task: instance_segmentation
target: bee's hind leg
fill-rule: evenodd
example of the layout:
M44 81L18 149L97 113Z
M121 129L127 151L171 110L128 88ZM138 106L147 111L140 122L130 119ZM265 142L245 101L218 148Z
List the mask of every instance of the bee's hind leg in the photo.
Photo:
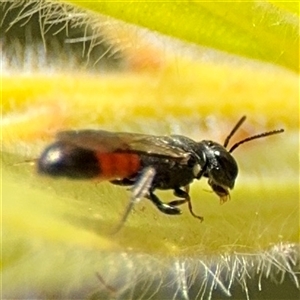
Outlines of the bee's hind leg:
M155 169L151 167L148 167L143 170L134 184L130 190L131 190L131 196L130 201L122 217L120 222L113 231L112 234L116 233L122 228L128 217L135 204L141 199L148 196L150 191L153 180L156 173ZM125 185L126 181L121 180L116 182L114 180L112 183L121 185Z

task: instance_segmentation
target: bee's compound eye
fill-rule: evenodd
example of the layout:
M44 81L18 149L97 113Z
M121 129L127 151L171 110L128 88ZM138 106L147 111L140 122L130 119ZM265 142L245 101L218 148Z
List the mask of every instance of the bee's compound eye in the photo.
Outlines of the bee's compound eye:
M210 174L215 182L222 186L226 186L230 188L231 190L234 186L235 180L237 176L238 172L238 168L237 164L235 160L231 155L231 154L226 151L219 150L215 150L214 152L214 156L216 160L217 163L215 167L211 169Z

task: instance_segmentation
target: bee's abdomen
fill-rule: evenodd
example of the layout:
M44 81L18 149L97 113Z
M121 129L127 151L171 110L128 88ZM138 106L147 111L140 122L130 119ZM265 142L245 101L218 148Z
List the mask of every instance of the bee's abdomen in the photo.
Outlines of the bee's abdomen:
M129 178L136 174L141 168L141 163L139 155L132 153L127 153L95 153L98 160L99 167L101 171L101 175L104 179Z
M66 177L76 179L83 179L96 178L105 179L126 178L130 177L138 172L141 166L139 157L137 154L129 153L104 153L82 148L67 142L58 141L45 149L38 162L38 171L40 174L44 174L56 177Z
M94 151L81 148L76 146L69 143L59 141L52 144L44 150L38 162L38 171L39 173L56 177L67 177L77 179L85 179L92 178L98 176L100 171L98 161Z

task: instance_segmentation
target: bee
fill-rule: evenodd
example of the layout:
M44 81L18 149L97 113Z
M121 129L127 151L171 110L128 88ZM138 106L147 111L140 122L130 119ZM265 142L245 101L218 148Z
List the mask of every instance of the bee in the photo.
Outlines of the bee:
M246 142L283 132L283 129L275 130L248 137L236 143L228 150L226 149L231 138L246 119L244 115L234 127L222 145L210 140L204 140L197 142L185 136L180 135L160 136L121 132L110 132L102 130L75 130L58 132L55 142L48 146L43 152L38 160L37 167L38 173L54 177L65 177L73 179L92 179L107 180L116 185L131 186L131 199L115 232L121 228L127 219L133 207L140 199L145 198L149 200L163 213L170 215L179 215L182 211L177 207L186 203L192 216L203 222L203 217L194 213L188 188L195 178L199 180L204 177L208 179L208 184L219 198L222 204L230 198L230 192L234 187L238 172L238 165L232 154L235 149ZM172 189L177 199L167 203L162 202L155 194L155 189L166 190Z

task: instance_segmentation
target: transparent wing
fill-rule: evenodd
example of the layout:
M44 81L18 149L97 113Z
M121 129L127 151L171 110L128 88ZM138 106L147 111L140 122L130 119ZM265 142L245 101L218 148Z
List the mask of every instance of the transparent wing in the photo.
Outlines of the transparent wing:
M58 140L70 143L82 148L88 149L101 152L118 152L116 151L129 152L142 153L175 158L186 160L190 155L189 153L180 147L174 144L174 138L166 136L156 136L132 133L118 132L111 132L100 130L77 130L72 131L65 131L59 132L56 136Z

